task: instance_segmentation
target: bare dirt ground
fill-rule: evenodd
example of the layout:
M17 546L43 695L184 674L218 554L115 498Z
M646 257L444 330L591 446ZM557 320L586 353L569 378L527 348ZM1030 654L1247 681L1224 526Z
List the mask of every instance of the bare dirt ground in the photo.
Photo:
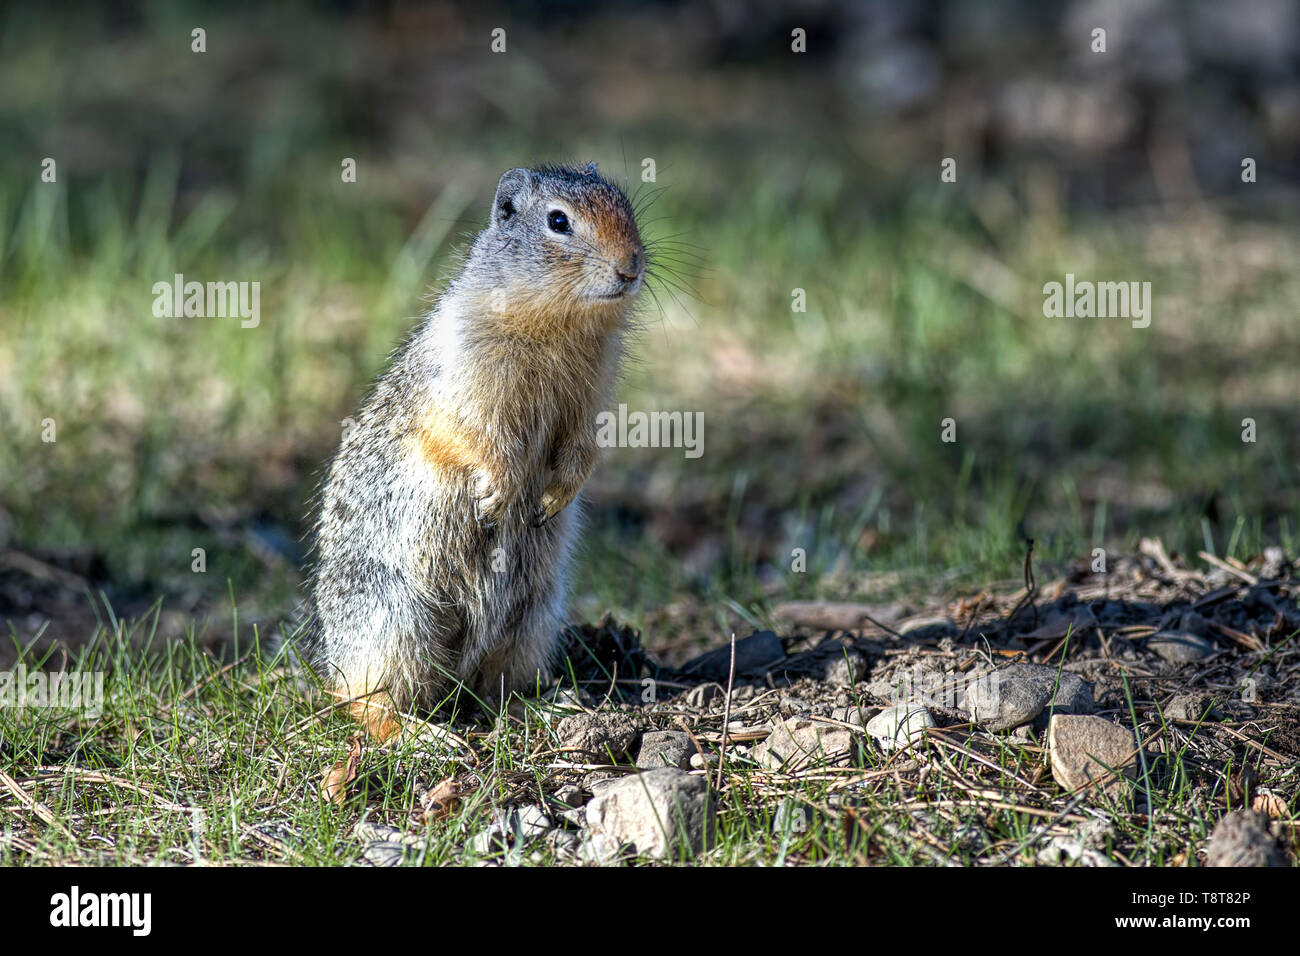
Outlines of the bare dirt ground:
M1297 774L1300 767L1300 619L1293 565L1274 549L1246 565L1202 555L1200 572L1149 539L1136 556L1119 558L1104 574L1085 566L1052 583L1036 583L1027 558L1025 588L1009 594L981 593L901 618L896 607L807 602L782 605L774 613L788 628L755 633L725 646L673 668L657 665L636 632L609 619L575 630L569 642L571 689L555 699L571 712L551 728L559 743L542 751L538 775L522 775L494 812L475 847L496 863L522 848L529 825L550 833L549 846L561 858L603 863L631 854L671 857L672 849L646 849L638 807L628 808L626 781L657 766L711 780L721 812L760 822L754 830L804 838L782 860L815 859L832 842L856 863L1161 865L1284 865L1295 859ZM473 771L421 790L427 808L454 793L463 799L477 787ZM698 850L712 840L706 823L684 819L670 835ZM371 841L368 859L401 833L365 827L356 834Z

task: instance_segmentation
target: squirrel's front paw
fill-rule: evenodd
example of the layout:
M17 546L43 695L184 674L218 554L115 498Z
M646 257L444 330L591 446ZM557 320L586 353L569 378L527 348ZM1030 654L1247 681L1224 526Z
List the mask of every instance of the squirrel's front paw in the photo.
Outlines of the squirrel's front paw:
M505 494L493 485L490 478L485 475L480 475L474 487L474 510L476 520L482 525L489 528L495 526L504 514L508 504L508 500Z
M535 512L533 526L539 528L570 504L576 496L577 489L571 490L559 485L551 485L542 494Z

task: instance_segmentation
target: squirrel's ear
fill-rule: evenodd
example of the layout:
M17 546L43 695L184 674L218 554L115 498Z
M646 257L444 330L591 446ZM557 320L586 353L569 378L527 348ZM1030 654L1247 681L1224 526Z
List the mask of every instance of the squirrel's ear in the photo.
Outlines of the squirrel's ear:
M523 168L515 168L505 172L499 181L493 203L492 222L498 224L506 221L514 216L523 206L531 180L530 171Z
M597 163L594 161L590 161L584 168L584 172L590 174L596 174L598 171Z

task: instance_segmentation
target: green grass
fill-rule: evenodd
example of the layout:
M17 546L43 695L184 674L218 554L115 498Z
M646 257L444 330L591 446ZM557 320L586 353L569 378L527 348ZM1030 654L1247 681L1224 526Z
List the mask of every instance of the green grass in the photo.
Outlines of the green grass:
M1256 553L1267 542L1292 548L1298 520L1288 309L1296 296L1294 263L1279 262L1240 303L1197 263L1132 267L1134 250L1118 247L1095 274L1142 274L1191 303L1144 333L1107 320L1055 320L1013 311L974 292L935 250L945 246L991 257L987 243L936 222L886 221L838 238L811 263L776 243L801 234L761 197L765 183L749 183L761 199L704 222L687 189L674 188L659 202L666 219L709 252L695 300L660 287L661 310L649 309L621 397L632 406L704 411L705 455L693 461L674 451L619 449L607 454L593 491L594 535L581 589L630 612L690 579L654 524L665 511L694 526L694 546L716 556L692 586L748 604L758 597L757 579L786 576L791 590L815 590L826 573L963 570L965 582L1014 576L1027 535L1047 561L1077 557L1095 546L1130 549L1139 535L1162 535L1171 549ZM448 270L459 218L479 209L451 188L435 195L407 233L369 243L364 263L310 242L273 252L246 241L207 203L184 215L170 205L176 169L158 167L129 200L103 185L34 186L5 198L0 401L6 414L0 454L13 542L42 549L83 548L104 555L109 580L142 594L267 587L266 570L230 539L253 522L268 521L288 539L302 534L315 477L361 393L420 310L420 296ZM262 327L244 330L228 320L158 320L149 313L151 283L174 273L263 281ZM321 195L279 211L282 229L363 235L375 209ZM999 253L1007 269L1036 280L1077 268L1067 251L1013 244ZM1067 242L1109 250L1118 226L1082 221ZM194 546L209 550L209 582L196 585L188 567ZM810 574L800 579L784 573L795 546L809 554ZM809 313L789 313L789 290L808 289ZM1259 443L1242 444L1240 418L1258 421ZM294 581L279 573L270 604L282 603ZM957 443L940 441L940 421L957 421ZM39 440L46 417L58 425L55 445ZM612 559L632 573L596 578Z
M337 807L320 798L322 772L346 755L353 725L330 710L308 680L252 648L239 648L237 660L225 663L191 641L156 643L148 621L130 627L107 616L99 640L70 662L67 670L107 672L104 714L96 718L36 707L0 710L0 765L25 795L20 802L7 795L8 835L0 843L0 864L286 863L324 865L356 863L366 845L351 829L360 820L396 826L413 839L408 865L472 864L484 858L507 866L557 863L556 851L543 841L475 848L471 842L500 808L543 802L559 783L582 775L561 765L554 726L572 707L532 701L493 723L457 724L455 731L472 742L474 756L428 736L365 750L358 775ZM733 747L718 800L718 835L715 845L694 861L702 864L901 865L1033 863L1057 835L1078 843L1091 820L1087 847L1116 862L1152 865L1188 864L1230 795L1192 785L1205 776L1196 729L1176 731L1158 715L1142 719L1131 697L1124 718L1166 744L1144 764L1134 794L1092 802L1104 815L1084 814L1087 804L1054 788L1039 745L950 727L920 745L921 764L867 747L858 765L791 773L762 770ZM419 791L451 775L462 783L462 799L447 817L412 822ZM640 720L665 725L678 711L671 700L634 711ZM692 715L686 722L706 742L718 719ZM782 801L804 809L786 814L784 828L773 826ZM1275 769L1263 771L1257 785L1273 785Z
M592 520L576 578L576 615L592 620L608 608L657 639L666 604L691 604L697 646L762 619L770 601L817 596L886 599L924 594L941 575L946 587L971 589L1019 577L1025 537L1034 537L1039 561L1058 568L1099 548L1130 552L1140 536L1162 536L1170 550L1245 558L1274 543L1294 554L1299 517L1291 311L1298 271L1282 251L1251 290L1225 290L1208 260L1132 265L1143 243L1115 233L1178 235L1168 223L1120 227L1104 218L1080 222L1051 254L1031 218L1001 250L968 229L964 206L870 223L851 233L825 223L852 195L832 194L782 206L758 171L739 193L758 199L704 215L701 193L674 183L655 208L706 253L693 298L664 287L638 333L621 398L632 406L705 412L705 455L689 461L677 450L611 449L590 490ZM276 208L278 227L304 239L271 252L205 201L186 214L175 208L175 166L158 163L135 195L104 183L23 189L0 201L5 295L0 301L0 473L16 477L0 490L12 544L48 555L93 554L116 600L207 613L223 605L231 581L249 619L270 627L297 599L299 550L315 480L366 386L416 317L477 206L451 186L433 195L403 236L393 212L326 191ZM1143 332L1106 320L1052 320L1007 308L971 290L948 248L998 260L1017 275L1052 278L1076 268L1067 249L1092 244L1109 256L1095 274L1148 275L1188 303ZM234 321L154 319L151 283L173 274L263 281L262 326L243 330ZM1220 220L1225 244L1205 254L1232 259L1235 231L1281 237L1280 228ZM339 233L369 237L364 258L330 243ZM789 288L808 289L809 312L789 312ZM1257 419L1259 443L1242 444L1240 418ZM941 420L957 420L957 443L940 441ZM193 548L206 549L208 573L191 572ZM57 443L39 441L44 419L56 421ZM795 548L807 555L806 573L790 571ZM793 239L827 232L807 253Z

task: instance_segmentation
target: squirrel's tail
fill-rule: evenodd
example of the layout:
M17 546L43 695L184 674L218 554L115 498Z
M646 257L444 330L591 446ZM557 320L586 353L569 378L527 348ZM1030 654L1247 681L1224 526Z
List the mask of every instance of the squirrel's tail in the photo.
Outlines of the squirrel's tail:
M262 638L261 651L264 660L273 664L282 664L295 673L299 673L313 661L319 641L319 636L313 604L309 598L301 601L272 632Z

